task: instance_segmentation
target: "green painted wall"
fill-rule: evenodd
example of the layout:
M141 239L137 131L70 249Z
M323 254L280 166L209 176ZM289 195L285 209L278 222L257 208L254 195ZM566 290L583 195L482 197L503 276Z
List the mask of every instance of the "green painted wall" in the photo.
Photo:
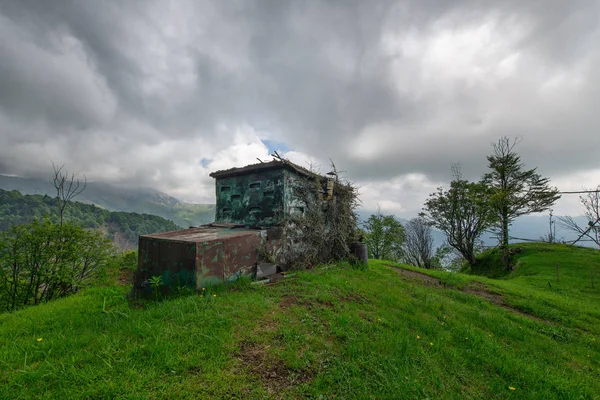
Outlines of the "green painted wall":
M285 185L284 170L282 168L241 175L216 179L216 222L240 224L250 226L272 226L278 223L278 215L282 214L286 206L284 197Z

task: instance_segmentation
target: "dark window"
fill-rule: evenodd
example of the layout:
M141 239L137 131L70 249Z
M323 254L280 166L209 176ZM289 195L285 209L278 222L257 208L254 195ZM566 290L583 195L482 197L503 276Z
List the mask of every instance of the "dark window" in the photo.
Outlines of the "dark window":
M229 186L221 186L221 189L220 187L221 192L227 192L231 190L231 187Z
M231 198L232 202L234 200L240 200L242 196L239 194L233 194L232 196L231 194Z
M259 189L261 185L261 183L259 182L252 182L254 183L250 183L249 186L250 189Z
M260 213L262 211L261 207L255 206L251 206L253 207L249 207L249 212L252 214L256 213Z

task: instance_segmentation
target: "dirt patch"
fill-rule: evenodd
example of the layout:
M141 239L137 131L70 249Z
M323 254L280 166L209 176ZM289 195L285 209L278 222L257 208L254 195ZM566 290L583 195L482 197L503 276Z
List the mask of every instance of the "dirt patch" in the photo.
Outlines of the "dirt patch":
M298 298L294 296L289 295L283 297L280 301L279 306L281 310L285 310L290 307L296 305L304 307L308 309L319 308L333 308L335 307L334 303L330 300L319 299L309 298Z
M488 301L494 304L501 306L505 305L503 297L499 294L491 292L482 284L478 282L472 282L466 287L462 289L463 292L475 295Z
M429 286L442 287L443 285L440 280L431 276L425 274L410 270L403 269L398 267L391 266L390 264L386 266L390 267L400 274L412 280L420 280L425 286Z
M361 294L355 293L349 293L340 298L345 302L349 302L361 304L365 304L369 303L369 301L367 297Z
M290 307L298 304L298 300L297 297L293 296L283 296L280 301L279 306L281 310L285 310Z
M128 286L133 285L133 273L130 269L124 268L119 271L118 280L119 284L121 285Z
M508 311L525 317L534 320L547 323L552 323L552 321L547 320L508 305L500 294L489 291L484 284L477 282L471 282L468 286L457 290L474 295L488 301L493 304L503 308ZM399 273L399 274L412 280L419 280L426 286L431 286L441 288L446 286L442 282L435 278L425 274L388 265L390 267Z
M244 341L239 344L239 350L237 353L237 357L243 364L248 371L259 378L261 382L267 389L269 393L283 396L283 392L287 389L293 386L311 381L315 375L314 371L306 369L291 369L287 367L283 361L271 358L267 353L269 345L255 343L247 341Z

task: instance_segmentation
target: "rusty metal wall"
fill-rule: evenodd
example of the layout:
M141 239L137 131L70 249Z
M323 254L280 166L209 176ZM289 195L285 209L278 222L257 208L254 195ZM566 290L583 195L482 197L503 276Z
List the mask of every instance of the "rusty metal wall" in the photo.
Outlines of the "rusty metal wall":
M142 236L139 241L138 268L134 280L133 295L152 296L157 290L165 294L177 287L191 287L200 290L204 287L224 282L234 281L243 276L253 276L258 258L259 249L265 231L241 229L215 228L196 228L192 229ZM158 288L151 283L151 279L160 276L160 284Z
M148 281L154 277L160 276L160 281L159 290L166 294L172 287L177 286L182 287L187 286L194 287L195 283L196 255L196 243L181 242L166 240L161 240L149 237L141 236L139 240L138 255L138 268L134 277L134 291L140 291L145 294L149 294L153 293L155 289Z
M222 282L231 282L243 277L254 276L256 265L258 258L258 250L261 244L261 236L259 231L255 231L257 233L238 236L227 237L222 240L205 243L197 243L197 250L196 287L199 291L203 287Z

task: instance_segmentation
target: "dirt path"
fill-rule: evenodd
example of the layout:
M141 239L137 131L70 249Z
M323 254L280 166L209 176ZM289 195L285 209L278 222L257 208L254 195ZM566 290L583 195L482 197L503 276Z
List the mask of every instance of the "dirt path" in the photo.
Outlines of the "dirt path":
M544 319L532 314L530 314L511 306L506 303L502 295L490 291L484 284L477 282L471 282L469 285L463 288L453 288L476 296L515 314L517 314L533 320L548 323L552 323L551 321ZM438 279L429 275L422 273L397 267L391 265L387 265L408 280L419 281L426 286L440 288L446 288L447 286Z

